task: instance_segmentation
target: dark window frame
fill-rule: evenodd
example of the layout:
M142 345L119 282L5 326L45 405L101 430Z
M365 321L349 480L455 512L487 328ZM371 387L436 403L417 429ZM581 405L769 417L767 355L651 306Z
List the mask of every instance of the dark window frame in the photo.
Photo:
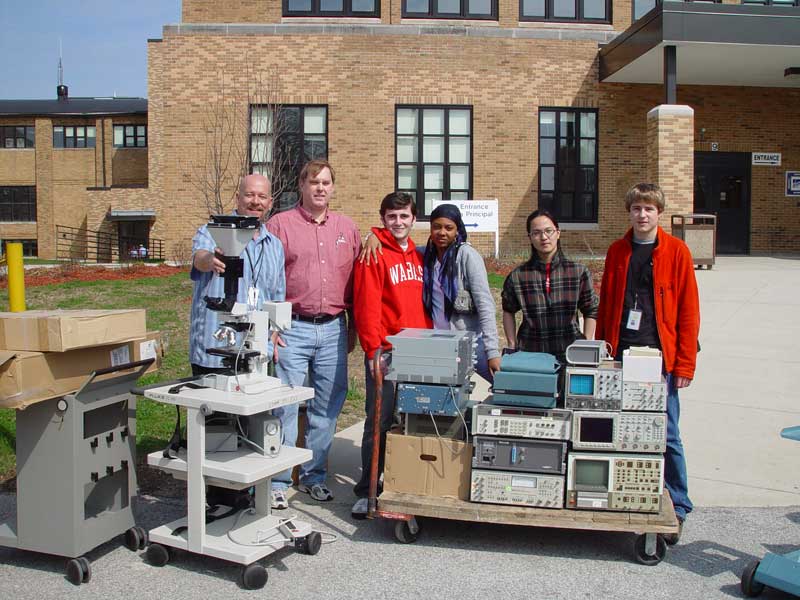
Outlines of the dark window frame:
M139 123L125 123L123 124L114 124L112 132L112 143L114 148L138 148L140 149L148 147L148 131L147 124ZM119 146L115 141L117 128L122 128L122 133L123 143ZM128 136L126 128L133 127L134 131L132 136ZM140 136L138 133L138 127L144 127L144 134ZM140 139L144 139L144 144L139 146L138 142ZM133 143L128 144L130 138Z
M543 0L545 5L545 16L530 16L524 14L524 0L519 0L519 20L523 22L550 22L581 23L612 24L613 16L612 12L613 8L613 0L605 0L605 7L606 17L602 19L584 17L584 0L574 0L575 6L575 18L559 16L554 16L554 6L555 0Z
M330 153L329 138L329 118L330 110L328 104L288 104L274 105L254 104L249 107L248 161L250 173L261 172L257 167L269 165L274 162L276 147L298 152L297 160L279 158L278 160L288 160L294 163L294 172L289 175L284 175L285 179L280 185L279 197L274 197L272 213L276 213L292 208L299 200L299 191L296 186L298 177L303 165L311 159L327 159ZM272 133L253 133L253 111L258 108L299 110L298 121L300 131L281 131L282 126L279 118L277 133L274 120ZM268 140L270 136L274 137L272 149L273 161L253 161L253 140L257 137L263 137ZM310 108L324 109L324 133L306 133L305 128L305 111ZM306 143L314 143L306 136L324 136L324 154L315 154L310 157L306 155ZM273 178L273 190L277 187Z
M0 149L10 150L13 149L28 149L35 148L35 125L0 125ZM8 141L11 141L12 145L8 147ZM22 135L20 136L20 129L22 129Z
M37 209L36 186L0 186L0 222L37 222Z
M53 149L92 149L96 147L96 126L84 124L53 124ZM78 129L83 128L83 134L78 136ZM95 135L91 136L88 135L90 129L93 130ZM72 129L72 133L68 135L67 129ZM57 137L60 133L60 139ZM60 128L61 131L57 132Z
M373 0L375 8L373 11L352 11L352 0L342 0L343 11L323 11L321 8L321 0L311 0L311 10L307 11L293 11L289 9L289 4L290 0L282 0L282 17L335 17L358 18L371 18L380 17L380 0Z
M441 163L425 163L423 155L425 134L422 128L423 123L422 110L445 110L444 123L444 134L432 134L444 138L444 159L441 164L443 168L443 179L442 200L446 201L454 191L450 187L450 170L452 166L468 166L469 170L467 199L473 198L474 168L474 107L470 105L440 104L396 104L395 108L394 139L394 171L395 190L408 192L414 195L417 208L417 219L422 222L429 221L429 216L425 209L424 165ZM449 114L450 110L469 110L469 163L454 163L449 160L450 147ZM413 109L418 111L417 152L417 162L398 161L398 137L411 135L398 133L398 112L402 109ZM401 188L399 184L399 176L400 166L412 166L417 168L417 185L416 189ZM468 137L460 134L452 134L459 138ZM464 193L464 190L455 190L456 193Z
M23 257L34 258L38 257L38 239L4 239L4 250L7 256L7 243L22 243Z
M433 7L438 0L428 0L428 12L411 12L407 10L407 0L402 0L402 18L416 19L471 20L477 20L498 21L499 17L498 0L490 0L491 6L491 14L477 14L468 12L469 0L460 0L460 10L458 14L454 13L440 13Z
M598 223L599 211L599 138L600 131L599 108L543 106L538 108L537 129L538 164L537 169L537 199L538 207L550 210L558 220L567 223L585 223L594 224ZM560 195L569 192L562 183L562 171L568 168L573 168L575 172L572 182L572 215L565 215L561 209ZM575 139L575 163L571 167L559 162L559 139ZM594 166L582 165L580 158L580 140L594 140ZM554 136L541 136L541 114L554 111L556 130ZM580 136L582 113L594 113L595 130L594 137ZM561 132L561 113L570 113L576 116L574 128L576 133L572 137ZM581 202L581 195L592 193L592 215L584 217L574 217ZM554 140L555 163L543 163L542 140ZM591 183L592 190L588 192L580 188L582 168L593 168L594 174ZM542 167L553 168L553 190L542 190ZM552 194L552 198L549 202L543 201L543 194Z

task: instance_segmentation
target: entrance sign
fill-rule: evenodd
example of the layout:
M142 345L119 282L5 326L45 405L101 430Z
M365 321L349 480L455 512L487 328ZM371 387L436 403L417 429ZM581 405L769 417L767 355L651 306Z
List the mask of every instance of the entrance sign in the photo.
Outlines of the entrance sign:
M781 166L781 153L774 153L752 152L752 165L756 165Z
M494 233L495 247L495 258L499 257L499 204L497 199L477 199L473 200L445 200L432 202L434 208L442 204L452 204L458 207L461 213L464 224L468 234L474 232L489 232Z

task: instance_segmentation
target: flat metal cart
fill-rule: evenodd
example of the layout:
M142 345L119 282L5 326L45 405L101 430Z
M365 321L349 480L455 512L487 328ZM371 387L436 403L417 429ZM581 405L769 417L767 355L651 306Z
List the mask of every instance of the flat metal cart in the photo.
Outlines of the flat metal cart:
M137 493L135 466L136 398L130 392L131 385L152 365L153 359L141 361L93 371L77 392L33 404L16 412L17 518L0 523L0 545L14 548L70 558L66 566L66 578L75 585L88 582L92 575L91 564L84 554L123 533L127 541L137 532L131 504Z
M266 569L256 561L290 544L309 554L315 554L320 550L321 537L308 523L292 518L282 519L271 514L271 477L311 459L313 453L308 449L283 446L276 457L267 456L243 446L236 451L206 452L206 416L216 413L244 416L258 415L279 407L301 402L313 397L313 388L282 386L255 394L236 392L223 393L209 388L176 387L171 384L144 388L144 395L153 400L186 408L187 430L186 449L166 458L161 450L147 455L148 464L187 481L187 516L148 531L147 559L156 566L164 566L169 560L173 548L222 559L242 565L241 580L246 589L259 589L265 585L268 577ZM206 508L206 484L233 489L255 488L255 506L241 511L220 506L218 513L208 514Z
M791 552L783 555L767 553L763 559L750 563L744 570L741 576L741 589L744 595L750 597L758 596L768 586L800 597L800 549ZM784 428L781 432L781 437L800 442L800 426Z
M452 498L440 497L385 491L378 497L378 463L380 448L380 426L382 377L378 350L374 359L376 398L375 418L373 426L373 448L367 518L379 518L395 520L394 534L397 541L404 543L416 542L421 530L417 517L428 517L462 521L616 532L628 532L637 534L633 546L634 557L639 563L650 566L659 564L667 554L667 543L662 535L679 533L679 525L669 494L665 492L662 496L659 513L645 513L566 509L554 509L479 503Z

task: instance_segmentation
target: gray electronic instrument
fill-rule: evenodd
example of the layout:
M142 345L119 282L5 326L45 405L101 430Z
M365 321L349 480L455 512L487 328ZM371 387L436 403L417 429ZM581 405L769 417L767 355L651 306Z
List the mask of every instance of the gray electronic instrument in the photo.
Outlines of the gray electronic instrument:
M559 509L564 507L565 476L496 471L482 470L473 469L471 473L471 484L470 499L474 502L490 503L545 508L554 508Z
M472 414L472 435L496 435L538 439L569 440L571 435L571 411L555 409L543 409L501 406L484 402L475 405Z
M573 411L572 445L575 450L603 450L633 452L664 453L666 447L666 415L661 413L629 412L631 413L613 412Z
M474 436L473 441L473 457L472 464L473 468L543 473L565 474L566 469L567 442L480 436Z
M581 339L574 342L567 347L565 353L566 362L573 365L597 366L602 362L609 359L608 350L608 344L603 340L589 340Z
M660 457L632 454L607 454L573 453L568 456L567 485L567 508L655 513L660 512L660 503L663 492L663 481L664 459Z
M282 428L280 419L270 413L265 412L247 416L247 439L254 443L250 447L266 456L273 457L277 456L280 452L282 441Z
M635 382L631 382L623 381L622 410L637 411L641 411L662 412L666 411L667 401L667 386L665 382L657 383Z
M623 385L621 364L615 362L603 362L599 367L570 367L566 368L565 389L565 408L587 410L620 410L621 406Z
M417 383L440 384L458 386L465 384L474 370L476 341L474 332L466 331L423 329L408 328L386 338L392 345L392 363L385 379L390 380Z

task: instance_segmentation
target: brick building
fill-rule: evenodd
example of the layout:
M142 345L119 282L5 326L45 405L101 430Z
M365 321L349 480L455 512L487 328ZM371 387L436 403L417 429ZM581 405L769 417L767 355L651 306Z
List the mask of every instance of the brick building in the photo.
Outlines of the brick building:
M500 253L525 254L524 218L537 206L547 206L560 217L566 250L576 254L601 253L628 225L621 199L629 186L644 179L660 183L667 193L668 213L714 212L718 217L717 250L730 253L800 252L800 205L786 194L786 171L800 171L800 0L745 0L743 4L663 2L652 0L398 0L182 0L182 23L163 27L163 39L149 40L148 189L88 191L87 229L114 229L109 217L124 210L154 211L150 234L166 240L166 258L186 258L189 237L210 211L197 187L199 167L207 166L209 148L230 139L247 155L243 170L268 172L278 179L291 181L305 157L327 155L337 170L336 208L352 216L363 230L376 222L379 199L393 188L414 192L424 216L435 199L499 198ZM229 206L235 183L234 168L221 182L221 199ZM753 153L780 154L780 165L753 164ZM297 193L283 185L278 205L289 206ZM477 234L472 241L485 252L491 249L489 234ZM414 239L425 239L427 225L423 221ZM220 113L238 116L219 126Z
M0 100L0 239L7 241L22 241L24 253L29 256L86 258L90 254L108 260L129 252L129 247L136 244L150 245L149 230L154 211L130 211L106 214L112 236L99 235L90 225L89 216L94 207L123 190L130 197L138 191L147 189L147 100L140 98L69 98L67 86L57 87L57 100Z

